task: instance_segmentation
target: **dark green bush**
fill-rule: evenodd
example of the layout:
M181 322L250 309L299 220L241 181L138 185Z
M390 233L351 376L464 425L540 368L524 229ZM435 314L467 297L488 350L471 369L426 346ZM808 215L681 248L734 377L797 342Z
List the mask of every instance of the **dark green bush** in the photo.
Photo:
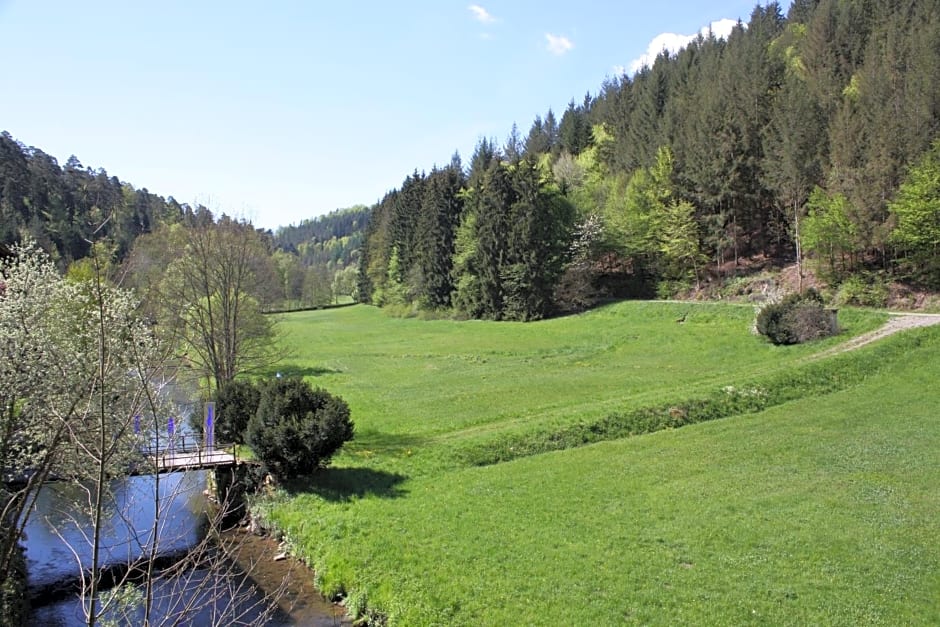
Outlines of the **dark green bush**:
M261 393L259 387L251 381L245 380L235 380L223 384L218 390L216 396L216 407L215 428L216 440L220 442L245 444L245 433L249 420L257 411L259 405Z
M830 312L824 308L821 296L815 290L811 289L804 293L787 295L781 302L765 306L757 316L756 325L757 331L775 344L797 344L831 335L834 331Z
M331 458L355 432L348 405L341 398L333 396L324 390L311 388L302 378L276 378L261 387L260 400L256 414L249 420L245 438L254 452L272 475L279 479L308 475L329 462Z
M10 570L6 573L0 588L0 624L12 627L19 625L28 625L30 606L27 594L27 576L25 555L22 545L18 544L13 548L12 564Z

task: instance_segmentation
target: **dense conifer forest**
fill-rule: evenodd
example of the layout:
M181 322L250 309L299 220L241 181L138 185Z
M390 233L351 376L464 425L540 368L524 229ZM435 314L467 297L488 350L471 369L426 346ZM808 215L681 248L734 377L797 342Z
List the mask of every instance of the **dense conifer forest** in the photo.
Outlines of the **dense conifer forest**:
M932 288L940 287L937 256L940 250L937 173L940 110L940 3L933 0L795 0L785 16L777 3L755 7L747 23L739 23L727 39L703 35L677 54L664 53L635 75L610 79L580 103L571 102L559 120L553 110L536 117L526 134L513 127L502 146L491 140L481 140L466 172L456 159L446 168L413 174L374 207L360 264L359 296L367 303L423 308L452 308L470 317L528 319L584 306L605 295L671 295L731 273L742 259L760 257L781 265L808 260L829 282L904 280Z
M785 15L777 2L758 7L725 38L703 34L677 54L664 53L634 75L613 77L562 111L537 114L526 132L513 125L504 140L481 139L468 163L455 154L445 166L413 172L371 208L361 205L271 231L258 231L279 280L265 307L317 306L344 296L406 312L429 310L466 317L527 320L588 307L604 297L684 295L737 274L747 262L812 269L832 286L851 281L864 287L900 281L918 288L940 290L940 2L936 0L795 0ZM208 209L161 197L70 158L63 167L52 157L5 134L0 134L0 241L8 243L27 236L37 240L63 267L88 256L95 241L119 264L128 260L140 235L219 220Z

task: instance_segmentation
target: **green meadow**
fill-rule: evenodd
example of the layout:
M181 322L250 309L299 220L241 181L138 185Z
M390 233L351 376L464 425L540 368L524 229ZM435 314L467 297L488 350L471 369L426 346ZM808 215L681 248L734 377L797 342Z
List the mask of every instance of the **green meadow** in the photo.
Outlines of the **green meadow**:
M810 345L776 348L749 333L754 310L736 305L624 302L576 316L526 324L389 318L376 308L353 307L281 316L282 373L298 374L348 400L357 432L330 468L309 481L286 486L257 508L285 535L293 551L313 565L325 593L344 594L353 614L369 609L400 625L839 624L928 624L940 622L940 494L939 333L936 328L904 332L858 350L825 358L813 356L885 321L881 313L852 310L840 312L843 335Z

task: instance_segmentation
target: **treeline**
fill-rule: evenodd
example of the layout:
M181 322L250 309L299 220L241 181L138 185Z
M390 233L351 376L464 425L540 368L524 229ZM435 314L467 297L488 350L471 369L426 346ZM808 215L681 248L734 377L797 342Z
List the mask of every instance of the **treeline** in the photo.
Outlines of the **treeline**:
M165 198L109 175L104 168L87 168L73 155L64 166L38 148L24 145L5 132L0 133L0 243L8 245L31 238L47 251L60 269L86 273L91 254L106 262L115 280L123 276L130 283L139 285L148 278L133 275L142 267L132 259L135 248L153 253L153 241L164 247L181 243L180 232L234 221L224 214L216 215L204 206L177 202L173 197ZM267 287L259 294L262 310L320 306L355 297L356 275L363 225L369 220L369 208L355 207L279 229L277 234L243 225L255 231L265 262L256 267ZM184 251L169 249L170 259Z
M11 243L27 237L39 243L61 265L87 257L92 241L108 241L118 259L124 259L139 235L149 232L159 224L176 224L187 218L195 219L196 209L150 193L146 188L139 189L108 174L104 168L85 168L74 155L61 168L55 158L34 147L29 147L13 139L7 131L0 133L0 242Z
M440 310L470 317L528 319L583 308L606 296L672 295L735 272L740 259L757 256L781 264L810 260L830 282L903 280L940 290L940 240L936 183L940 121L940 0L795 0L785 17L777 3L759 6L724 39L702 35L677 54L663 53L635 75L611 79L557 116L552 110L536 117L526 133L513 126L504 142L482 141L466 167L457 156L445 167L413 173L372 208L355 207L260 235L274 272L263 308L316 306L351 296L365 302L408 310ZM124 263L140 235L217 220L206 208L165 199L70 158L61 168L52 156L0 133L0 241L8 243L30 236L51 252L61 268L88 256L95 241L119 264Z
M445 169L434 168L429 175L415 173L373 208L373 216L366 233L366 243L359 274L359 298L373 304L434 310L455 308L467 316L500 319L530 319L543 317L552 312L554 287L561 270L574 223L575 209L553 184L546 181L537 163L517 157L507 162L492 144L485 141L480 144L466 176L457 155Z
M901 279L940 289L940 210L938 206L937 149L930 151L940 129L940 3L936 0L795 0L785 17L777 3L760 6L725 39L702 35L677 54L664 53L636 74L604 82L598 94L570 104L558 122L552 110L536 118L524 136L514 125L502 147L489 140L481 142L466 172L455 159L449 167L412 175L374 207L360 263L359 296L364 302L418 309L451 309L471 317L527 319L589 305L605 294L673 294L733 271L742 257L762 256L782 264L809 258L833 284L858 275L870 280Z

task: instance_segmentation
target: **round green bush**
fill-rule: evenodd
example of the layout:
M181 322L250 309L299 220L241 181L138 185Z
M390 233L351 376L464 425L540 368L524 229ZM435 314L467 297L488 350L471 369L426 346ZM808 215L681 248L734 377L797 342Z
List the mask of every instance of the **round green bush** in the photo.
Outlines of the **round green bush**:
M216 394L215 437L218 442L245 444L245 433L249 420L257 411L259 405L261 393L257 385L247 380L237 380L224 383L218 390Z
M756 322L757 331L775 344L782 345L800 343L829 336L833 333L832 314L824 308L822 298L816 291L811 289L802 294L791 294L784 298L781 302L765 306L758 315Z
M354 435L354 427L347 402L321 389L311 388L302 378L276 378L261 387L260 400L256 414L249 420L246 432L247 443L272 475L281 480L310 474L328 464L333 455Z

